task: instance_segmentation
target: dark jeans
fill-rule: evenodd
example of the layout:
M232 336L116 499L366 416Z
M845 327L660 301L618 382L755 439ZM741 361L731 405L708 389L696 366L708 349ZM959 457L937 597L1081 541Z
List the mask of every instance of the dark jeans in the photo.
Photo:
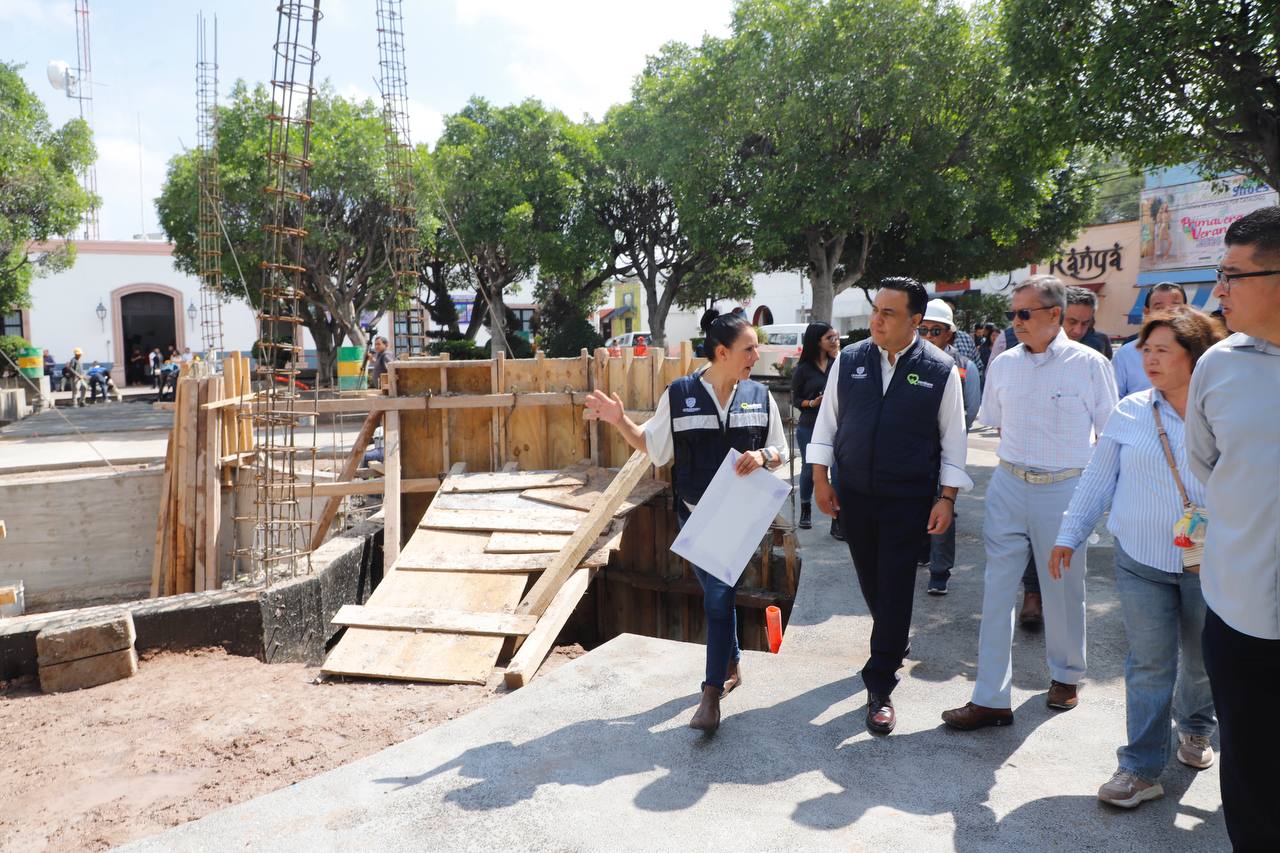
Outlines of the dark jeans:
M806 460L806 452L813 435L813 427L797 425L795 429L795 438L798 451L802 460L799 486L801 503L811 503L814 490L812 467Z
M739 661L740 655L736 622L736 589L693 565L694 573L702 587L706 624L707 646L705 679L701 687L712 686L723 689L729 663ZM683 526L691 513L677 497L676 513L678 528Z
M1202 640L1202 651L1218 717L1221 751L1219 774L1226 825L1234 849L1239 853L1280 850L1280 811L1276 810L1274 774L1280 763L1280 744L1274 733L1274 692L1280 680L1280 640L1261 639L1234 630L1211 610L1207 609Z
M1024 588L1024 592L1040 594L1040 584L1034 557L1034 553L1030 556L1022 579L1022 583Z
M949 580L955 561L956 539L956 530L959 514L954 512L952 522L945 534L928 535L930 544L929 557L931 578Z
M842 490L838 495L841 506L840 519L863 595L873 619L869 657L861 673L868 692L883 696L889 696L898 682L898 674L908 647L915 586L916 561L934 500L930 497L897 498L873 497Z

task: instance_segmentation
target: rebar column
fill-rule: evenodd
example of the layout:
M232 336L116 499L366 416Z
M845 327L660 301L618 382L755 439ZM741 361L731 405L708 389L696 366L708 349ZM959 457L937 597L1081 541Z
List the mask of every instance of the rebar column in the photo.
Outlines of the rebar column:
M217 20L215 15L212 28L212 53L209 52L209 33L204 13L197 13L196 99L197 103L198 191L197 255L200 283L200 311L202 339L206 359L214 372L218 369L223 350L221 245L217 99L218 95Z
M376 8L381 89L386 140L385 144L390 193L389 262L396 285L396 298L393 311L394 350L401 355L425 354L427 339L426 314L420 296L415 198L411 159L412 151L410 140L402 6L400 0L377 0Z
M252 559L255 575L269 585L275 580L296 575L309 548L310 522L300 510L298 478L300 456L310 455L309 481L314 469L314 446L301 448L296 445L298 378L304 356L301 337L300 294L305 267L304 242L307 235L303 218L309 194L310 153L317 30L320 17L319 2L285 2L278 4L278 25L274 51L268 160L270 213L264 227L266 243L262 264L262 283L258 316L259 336L256 370L259 386L252 409L256 441L254 536Z

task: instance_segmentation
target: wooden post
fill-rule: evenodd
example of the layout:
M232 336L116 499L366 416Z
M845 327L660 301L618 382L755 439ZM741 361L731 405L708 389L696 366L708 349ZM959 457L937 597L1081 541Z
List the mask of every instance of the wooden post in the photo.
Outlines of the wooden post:
M688 375L692 368L693 352L692 342L688 340L682 340L680 346L680 376Z
M176 439L175 430L171 428L167 443L164 474L162 480L162 485L153 558L152 576L150 592L152 597L158 597L164 590L164 580L167 562L166 555L169 550L169 529L172 518L172 500L171 487L176 447Z
M195 493L195 501L191 520L194 545L193 573L192 577L193 591L200 592L205 590L207 551L207 537L205 533L204 524L208 510L208 486L205 470L208 462L209 432L209 419L200 407L208 402L209 379L195 379L194 387L197 407L193 413L195 422L195 466L193 470L193 485Z
M441 421L442 467L447 470L451 465L450 440L450 421L452 412L444 409L441 413ZM440 371L440 394L446 394L448 390L448 370L442 365Z
M497 407L493 407L491 411L490 425L492 450L492 457L495 468L506 463L504 421ZM505 353L500 351L495 353L491 363L491 393L496 394L505 392Z
M384 522L384 573L391 570L400 553L401 523L401 491L400 487L401 471L400 420L398 411L390 410L384 414L384 460L385 478L383 502ZM392 397L397 395L396 365L392 361L387 372L389 393Z
M201 471L206 483L204 527L203 533L205 540L205 569L204 588L210 590L219 588L220 574L220 556L218 543L221 520L221 492L219 474L224 420L220 410L200 411L207 424L206 432L207 438L206 461ZM215 376L208 380L209 400L214 401L222 397L223 376Z

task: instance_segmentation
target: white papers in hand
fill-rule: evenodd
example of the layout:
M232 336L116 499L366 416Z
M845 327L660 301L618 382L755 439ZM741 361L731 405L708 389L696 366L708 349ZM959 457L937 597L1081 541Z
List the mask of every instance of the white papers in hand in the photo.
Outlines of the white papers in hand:
M742 454L731 448L704 494L671 546L672 551L730 586L735 586L790 491L790 485L762 468L743 476L736 474L733 467Z

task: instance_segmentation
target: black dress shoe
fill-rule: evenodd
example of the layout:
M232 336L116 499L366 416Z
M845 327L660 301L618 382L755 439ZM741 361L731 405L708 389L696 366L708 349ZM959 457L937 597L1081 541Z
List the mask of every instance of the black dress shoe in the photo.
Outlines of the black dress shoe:
M872 732L882 734L888 734L893 730L896 724L896 715L891 700L888 696L880 696L869 693L866 723L867 729Z
M838 541L845 541L845 537L841 528L838 516L831 520L830 535Z
M799 529L810 529L812 526L812 517L811 504L806 502L801 504L801 510L798 525Z

